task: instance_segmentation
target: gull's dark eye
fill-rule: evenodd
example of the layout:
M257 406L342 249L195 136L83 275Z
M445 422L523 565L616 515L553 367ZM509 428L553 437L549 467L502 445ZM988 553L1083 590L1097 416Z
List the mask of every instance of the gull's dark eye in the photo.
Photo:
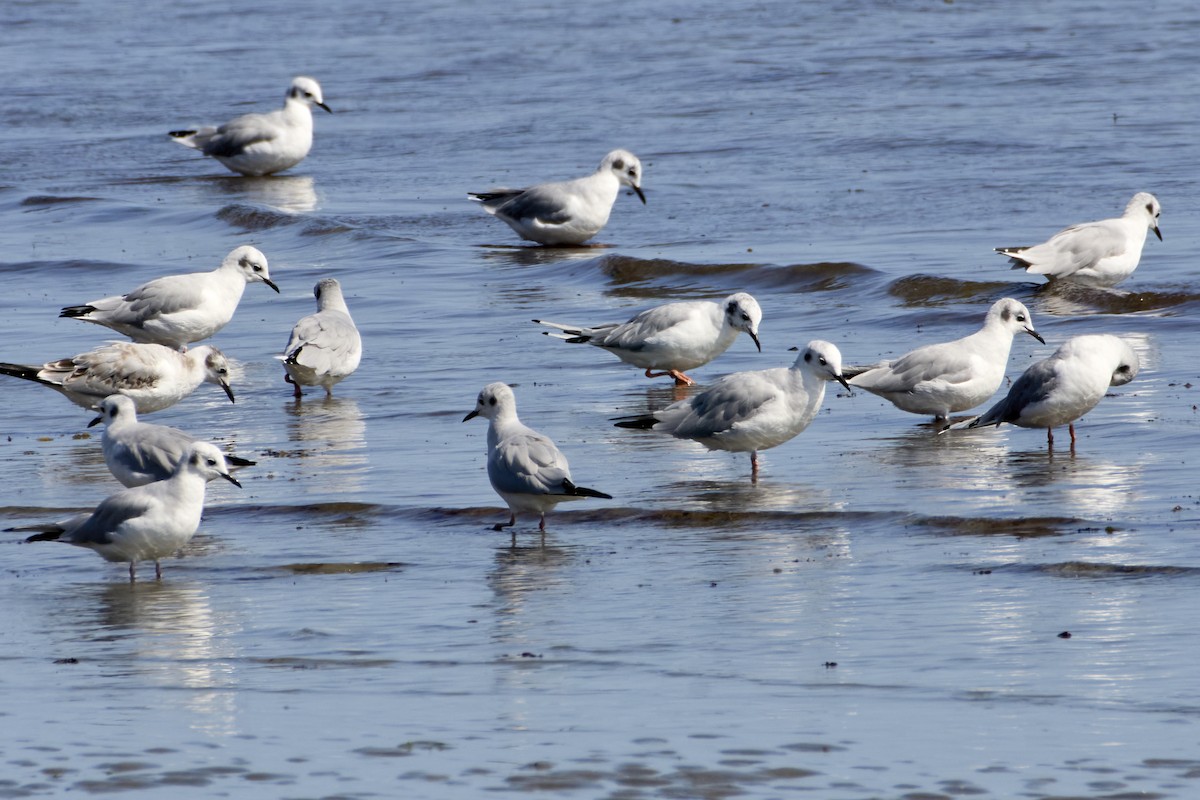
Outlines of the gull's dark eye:
M211 459L207 459L207 464L210 466L215 467L217 462L213 459L209 458Z
M1017 321L1022 322L1024 322L1026 319L1025 315L1023 314L1018 313L1016 316Z
M827 366L828 362L827 361L824 357L819 357L819 363L823 366Z
M750 316L745 313L741 313L741 317L744 321L748 321L750 320Z

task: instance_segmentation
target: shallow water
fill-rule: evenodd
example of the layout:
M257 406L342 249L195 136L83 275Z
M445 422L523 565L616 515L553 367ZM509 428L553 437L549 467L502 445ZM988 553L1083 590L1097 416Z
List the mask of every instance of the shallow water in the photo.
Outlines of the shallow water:
M55 317L60 307L130 288L160 274L213 268L234 245L253 242L267 254L282 297L254 284L215 343L238 362L233 405L211 385L154 417L258 459L237 487L213 485L200 534L155 584L75 548L26 545L5 533L0 798L142 790L152 796L461 798L486 793L615 798L1194 797L1200 772L1194 610L1200 598L1196 473L1197 216L1194 8L1177 4L970 4L619 3L593 8L514 3L403 7L379 3L217 3L149 11L137 3L12 3L0 6L11 85L0 138L3 361L38 362L83 351L109 338L102 329ZM609 321L665 299L717 297L749 290L764 307L761 355L745 337L695 377L788 364L810 338L833 340L853 364L971 332L998 297L1024 301L1048 344L1014 342L1011 377L1073 334L1113 331L1135 343L1143 372L1079 422L1076 452L1036 431L1007 428L945 436L867 393L831 392L810 430L764 456L760 482L750 483L748 458L611 425L611 418L663 405L677 393L598 351L547 340L529 320ZM85 412L41 388L4 378L0 524L27 525L87 508L114 491ZM555 510L543 545L528 519L512 539L489 528L506 516L484 473L485 424L459 422L491 380L514 384L522 417L564 447L577 481L615 496ZM529 248L464 198L468 190L583 174L616 145L642 156L648 205L623 194L595 249ZM1047 289L1011 270L991 247L1039 241L1070 222L1113 216L1142 188L1160 197L1165 241L1148 240L1140 269L1117 291ZM275 106L294 73L316 75L335 114L321 114L310 159L276 179L242 179L166 140L166 130ZM324 275L339 277L366 344L363 366L326 401L316 391L295 404L273 357Z

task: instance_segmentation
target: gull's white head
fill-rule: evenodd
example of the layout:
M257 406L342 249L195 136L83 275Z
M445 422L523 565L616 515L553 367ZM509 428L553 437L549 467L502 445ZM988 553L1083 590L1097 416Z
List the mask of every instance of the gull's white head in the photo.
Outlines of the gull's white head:
M240 483L229 474L229 469L223 454L216 446L208 442L196 441L191 444L184 457L176 468L177 471L188 471L199 475L207 482L219 477L223 478L237 486L241 487Z
M1139 192L1133 196L1127 205L1125 211L1125 216L1144 216L1147 225L1161 241L1162 235L1158 225L1158 221L1161 213L1161 205L1155 196L1146 192Z
M640 160L628 150L618 149L610 152L606 155L599 166L598 171L611 170L621 184L631 187L645 205L646 201L641 187L642 167Z
M850 387L842 373L842 357L839 349L831 343L823 340L813 340L802 350L795 363L794 367L811 373L824 380L836 380L849 391Z
M1057 350L1054 356L1064 360L1070 359L1083 362L1089 370L1111 373L1109 385L1118 386L1128 383L1134 379L1140 370L1140 363L1137 355L1127 342L1112 334L1088 334L1072 337Z
M293 79L286 96L288 101L296 101L304 103L310 106L317 106L323 108L326 112L332 113L331 109L324 103L321 87L315 79L304 76L298 76Z
M210 345L204 345L190 349L185 357L191 358L202 357L205 373L204 381L221 386L232 403L236 401L229 383L230 368L227 359L219 349Z
M247 283L262 281L279 294L279 288L270 278L267 259L263 253L253 246L238 246L225 257L221 268L230 269L235 269L243 275Z
M995 302L989 310L985 325L999 325L1013 334L1021 332L1027 333L1044 344L1045 342L1041 335L1036 331L1032 322L1030 312L1021 302L1011 298L1004 298Z
M1120 386L1130 382L1136 377L1140 370L1140 363L1136 353L1125 340L1119 340L1119 359L1110 379L1110 386Z
M133 400L124 395L116 394L104 398L96 405L101 415L88 422L88 428L103 422L109 428L116 426L132 424L137 422L136 406Z
M754 342L761 353L761 345L758 335L758 330L762 317L762 311L756 299L747 293L736 293L725 299L723 306L726 323L733 329L746 332Z
M515 413L516 402L514 393L508 385L501 382L495 382L484 387L478 395L476 407L463 418L463 423L478 416L490 420L509 412Z

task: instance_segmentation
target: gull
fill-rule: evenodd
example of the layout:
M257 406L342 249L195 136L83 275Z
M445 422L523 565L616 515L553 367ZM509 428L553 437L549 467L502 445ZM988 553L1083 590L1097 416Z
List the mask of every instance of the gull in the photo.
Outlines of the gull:
M362 352L361 337L349 313L338 280L326 277L316 284L314 291L318 312L301 318L295 325L282 355L275 357L282 360L286 372L285 381L294 386L294 398L302 397L301 385L324 387L327 396L332 396L332 387L353 373L360 363Z
M102 448L105 461L111 473L126 487L133 487L167 479L174 473L196 439L188 434L176 428L138 421L135 405L130 398L118 394L104 398L99 404L100 415L89 423L88 428L104 422L105 428L102 438ZM257 462L226 454L225 459L231 471L254 464Z
M149 413L170 407L191 393L203 382L218 384L233 403L234 396L228 382L229 368L225 356L215 347L203 345L182 353L163 345L117 342L72 357L50 362L40 366L0 363L0 373L42 384L59 392L73 402L85 408L94 408L99 401L112 394L122 394L132 399L139 413Z
M313 129L312 106L317 106L332 114L331 109L324 103L320 85L310 77L298 76L292 80L282 109L262 114L255 113L239 116L219 127L207 126L198 129L173 131L168 134L179 143L215 158L230 170L249 176L269 175L292 167L306 157L312 145Z
M902 410L918 414L932 414L936 421L946 420L951 413L967 410L981 404L993 395L1003 381L1014 335L1020 331L1028 334L1044 344L1044 340L1034 328L1028 310L1016 299L1004 298L994 303L988 311L982 328L969 336L954 341L928 345L917 349L893 361L887 361L873 367L848 368L845 373L851 386L862 388L889 401Z
M638 158L626 150L616 149L607 154L593 174L569 181L538 184L524 189L497 189L489 192L469 193L470 198L481 203L485 211L504 221L524 239L547 245L579 245L596 235L606 224L621 186L631 187L645 205L645 196L641 188L642 167Z
M1122 217L1074 225L1059 232L1042 244L1024 247L996 248L996 252L1012 258L1012 269L1026 268L1029 273L1046 275L1050 281L1061 280L1091 287L1105 288L1114 286L1129 277L1138 266L1148 228L1163 240L1158 224L1161 208L1158 201L1151 193L1139 192L1128 203Z
M216 270L161 277L144 284L128 293L92 301L88 304L63 308L59 317L74 318L108 327L138 342L158 344L185 350L188 344L208 338L225 326L233 316L247 284L261 281L278 293L280 288L270 279L267 261L262 252L251 246L240 246L231 251Z
M485 386L478 396L476 407L463 418L463 423L478 416L489 419L487 468L490 484L511 509L509 523L497 523L493 529L497 531L515 525L518 512L540 513L539 531L545 532L545 514L560 502L588 497L610 499L611 495L592 489L578 486L572 482L567 460L552 440L522 424L517 415L515 395L507 384L496 382Z
M1053 427L1068 424L1073 449L1076 439L1073 422L1094 408L1105 395L1110 386L1120 386L1134 380L1140 368L1138 357L1127 342L1108 334L1088 334L1074 337L1063 344L1049 357L1030 366L1013 384L1006 397L980 416L951 426L946 430L1000 425L1007 422L1025 428L1046 428L1048 444L1053 445Z
M547 331L542 333L573 343L587 343L610 351L622 361L644 369L646 378L671 376L677 385L692 385L696 382L683 372L710 362L729 348L740 332L746 332L761 353L758 329L763 313L756 300L748 293L735 293L720 303L705 301L690 301L669 303L642 311L627 322L587 326L568 325L536 319L532 322L558 329L561 333Z
M824 398L826 381L835 380L850 389L842 373L840 350L827 341L813 340L805 347L791 367L733 373L722 378L707 389L649 415L618 421L617 427L651 429L698 442L711 449L751 453L752 480L758 481L758 451L782 445L806 429L817 414Z
M240 487L240 483L232 477L221 451L209 442L192 442L169 479L119 491L105 499L89 514L84 514L44 527L43 532L27 538L25 542L58 541L91 549L108 561L129 563L130 582L136 581L136 562L154 561L156 579L161 579L160 559L174 554L190 541L199 526L207 483L219 476Z

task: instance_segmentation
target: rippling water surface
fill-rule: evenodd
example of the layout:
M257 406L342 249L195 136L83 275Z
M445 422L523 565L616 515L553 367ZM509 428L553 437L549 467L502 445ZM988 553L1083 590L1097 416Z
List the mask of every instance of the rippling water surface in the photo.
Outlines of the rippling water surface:
M1170 3L787 3L432 4L263 2L154 7L115 0L0 5L8 86L0 144L1 360L34 363L84 351L109 338L103 329L56 317L59 307L128 289L159 274L212 269L238 243L265 251L283 296L253 284L216 344L237 362L234 405L211 385L153 417L258 459L242 488L212 485L202 530L159 582L127 583L125 570L76 548L24 544L4 533L0 798L147 790L145 796L465 798L489 793L604 798L1195 797L1200 770L1200 647L1192 630L1200 592L1196 474L1199 277L1196 8ZM745 337L695 377L786 365L810 338L833 340L852 364L970 333L1003 295L1024 301L1048 344L1014 342L1011 377L1073 334L1116 332L1137 347L1143 372L1082 420L1075 452L1035 431L1007 428L947 436L867 393L831 392L809 431L763 456L761 481L750 483L748 457L611 425L611 418L661 406L677 394L601 352L542 338L530 318L607 322L666 299L717 297L749 290L764 306L761 355ZM41 387L3 378L0 524L25 525L85 509L114 491L87 413ZM512 539L489 528L506 516L484 473L485 424L460 422L484 383L513 383L523 419L560 442L579 482L615 496L554 511L544 545L527 519ZM643 158L648 205L623 194L593 249L530 248L466 200L465 191L583 174L618 145ZM1117 291L1047 289L1008 267L992 246L1034 243L1072 222L1117 215L1136 190L1158 194L1165 241L1148 240L1140 269ZM321 114L310 159L275 179L244 179L168 141L164 131L277 106L292 74L316 75L335 114ZM294 403L274 356L325 275L338 276L365 341L364 365L326 401L317 391Z

